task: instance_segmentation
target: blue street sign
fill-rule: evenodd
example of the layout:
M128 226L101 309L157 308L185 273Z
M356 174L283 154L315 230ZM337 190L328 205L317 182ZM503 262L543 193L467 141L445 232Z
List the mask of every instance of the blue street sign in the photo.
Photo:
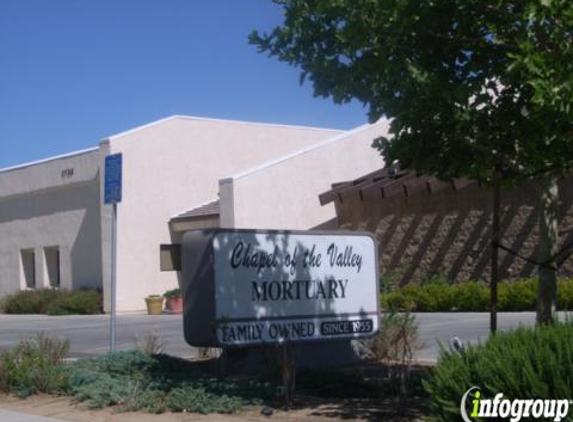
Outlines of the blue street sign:
M104 196L104 204L112 204L121 202L122 196L122 153L116 154L105 156L105 173Z

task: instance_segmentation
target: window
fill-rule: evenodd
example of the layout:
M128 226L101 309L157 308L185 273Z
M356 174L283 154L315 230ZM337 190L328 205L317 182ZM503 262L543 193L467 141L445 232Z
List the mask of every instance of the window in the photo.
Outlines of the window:
M181 245L177 244L161 244L160 247L160 271L181 271Z
M25 250L21 250L21 288L27 288L32 289L36 288L35 260L35 253L33 249L27 249Z
M59 249L56 245L56 247L45 247L44 251L47 281L50 287L60 287L60 254Z

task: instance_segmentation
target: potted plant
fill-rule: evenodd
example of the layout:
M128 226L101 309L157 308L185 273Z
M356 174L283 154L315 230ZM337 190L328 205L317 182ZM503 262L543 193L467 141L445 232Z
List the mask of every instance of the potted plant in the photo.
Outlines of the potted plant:
M145 298L146 303L149 316L150 315L161 315L163 312L163 297L159 295L149 295L149 296Z
M175 314L181 314L183 311L183 301L180 287L170 290L166 291L163 296L166 300L166 309L170 311L170 313Z

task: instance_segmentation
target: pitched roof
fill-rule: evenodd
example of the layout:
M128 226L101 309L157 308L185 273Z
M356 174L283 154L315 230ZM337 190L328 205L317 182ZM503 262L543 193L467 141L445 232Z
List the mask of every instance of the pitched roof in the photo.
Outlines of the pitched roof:
M464 179L455 179L449 182L442 181L433 176L418 174L411 172L395 170L387 168L383 168L354 180L333 184L332 189L319 195L320 205L324 205L334 201L344 202L344 198L348 198L352 196L357 196L362 200L366 197L374 197L387 198L399 194L401 194L407 197L424 192L431 194L448 187L455 190L462 189L470 184L477 183Z
M190 219L194 218L198 218L210 216L218 216L220 213L220 203L219 199L215 199L201 205L173 216L170 220Z
M0 173L20 169L37 165L61 159L69 158L84 154L93 153L99 150L98 146L97 147L89 148L70 152L30 162L28 162L0 169Z
M228 183L242 178L266 169L294 158L311 152L315 150L320 149L328 145L339 142L349 137L377 126L382 128L387 131L389 126L389 120L381 117L377 122L364 124L348 131L339 131L340 133L332 137L327 138L317 143L305 147L301 149L250 168L226 178L220 180L221 183Z
M336 133L343 133L344 130L328 128L311 126L280 124L269 123L248 121L225 119L203 117L186 115L172 115L136 127L108 136L101 141L101 143L106 143L113 139L156 126L174 120L189 120L201 122L210 122L227 123L240 125L257 126L294 129L303 130L320 131Z

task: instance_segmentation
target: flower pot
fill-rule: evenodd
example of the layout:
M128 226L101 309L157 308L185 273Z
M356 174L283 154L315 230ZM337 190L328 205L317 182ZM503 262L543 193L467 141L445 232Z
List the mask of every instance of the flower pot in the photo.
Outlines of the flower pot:
M171 297L166 299L166 308L173 314L181 314L183 311L183 301L182 297L178 296L180 297Z
M149 297L145 298L147 309L149 315L161 315L163 312L163 299L160 295L156 297L152 296L153 297Z

